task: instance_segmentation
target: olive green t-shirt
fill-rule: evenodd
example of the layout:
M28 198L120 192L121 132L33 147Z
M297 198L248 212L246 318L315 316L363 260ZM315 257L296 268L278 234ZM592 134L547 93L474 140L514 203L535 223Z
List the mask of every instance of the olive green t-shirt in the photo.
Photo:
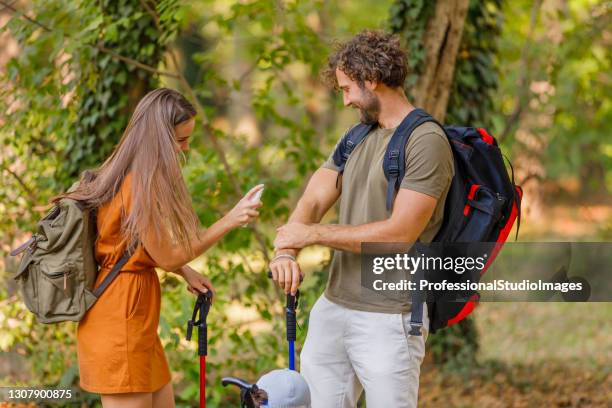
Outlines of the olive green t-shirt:
M386 198L387 184L382 165L386 148L395 130L376 127L368 135L354 150L347 161L342 179L342 190L339 206L339 224L359 225L387 219L390 215L386 208ZM436 123L428 122L416 128L411 135L406 146L405 176L400 187L426 194L437 199L437 204L432 216L419 238L420 242L430 242L438 231L442 223L445 199L454 175L453 157L449 143L442 129ZM405 313L410 311L410 300L408 291L391 296L361 287L361 258L359 254L336 250L333 256L328 284L325 293L329 300L352 309L374 312L391 313ZM322 167L337 171L332 153Z

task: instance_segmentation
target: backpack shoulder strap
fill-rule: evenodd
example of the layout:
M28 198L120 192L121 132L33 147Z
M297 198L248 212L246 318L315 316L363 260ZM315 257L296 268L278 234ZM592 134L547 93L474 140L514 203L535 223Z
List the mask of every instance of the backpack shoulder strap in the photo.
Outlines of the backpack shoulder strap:
M106 289L118 275L122 267L127 263L131 256L135 251L137 245L133 245L126 249L123 254L121 258L115 263L113 267L107 276L103 280L98 287L97 286L93 291L94 296L98 299Z
M357 145L361 143L372 129L373 125L370 125L361 123L351 128L338 144L335 151L334 150L333 159L335 164L339 169L339 175L344 172L345 165L350 155Z
M383 170L388 183L386 199L386 207L388 211L392 210L394 199L405 173L405 148L410 136L417 127L426 122L432 122L437 123L443 130L444 128L437 121L422 109L414 109L402 121L394 133L387 147L383 162Z

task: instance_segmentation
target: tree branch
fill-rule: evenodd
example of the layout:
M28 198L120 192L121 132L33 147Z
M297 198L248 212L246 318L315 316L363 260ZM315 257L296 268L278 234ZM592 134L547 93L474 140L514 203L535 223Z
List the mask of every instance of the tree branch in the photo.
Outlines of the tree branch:
M1 8L0 11L0 12L4 11L5 8L6 10L7 6L5 6ZM10 4L12 6L15 2L16 4L17 0L13 0Z
M3 164L2 168L6 171L20 184L24 191L28 194L30 202L31 202L33 206L35 204L37 199L36 195L33 190L30 189L25 183L21 177L9 168Z
M87 47L91 47L111 56L113 58L134 66L141 69L158 75L179 79L177 75L173 73L159 70L154 67L147 65L136 60L119 54L112 50L98 43L93 45L89 44L86 44ZM28 16L23 12L19 16L48 32L59 31L45 25L33 18ZM14 13L20 13L20 11L15 8L10 4L2 0L0 0L0 4ZM62 33L62 35L66 38L72 39L72 36Z
M155 12L155 10L148 4L146 0L140 0L141 5L147 12L152 18L157 29L160 34L162 31L161 26L159 20L159 18Z
M100 44L97 44L93 47L105 53L109 54L112 58L117 59L144 70L158 75L169 77L173 78L178 79L177 75L173 73L165 71L162 71L133 59L119 54L110 49L105 47Z

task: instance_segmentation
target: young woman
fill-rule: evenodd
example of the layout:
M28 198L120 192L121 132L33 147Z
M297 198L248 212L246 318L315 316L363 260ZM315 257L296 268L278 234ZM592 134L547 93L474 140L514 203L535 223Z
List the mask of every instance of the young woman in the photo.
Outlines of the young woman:
M189 139L194 127L195 109L181 94L171 89L161 88L148 93L138 104L117 147L99 169L84 174L78 188L71 193L61 195L81 200L98 209L97 225L99 236L95 247L97 260L101 267L96 284L100 283L129 246L136 249L119 274L79 323L77 333L77 345L80 373L80 385L84 390L101 394L103 408L175 407L170 372L157 331L160 313L160 286L155 267L174 272L184 278L191 292L213 290L211 282L186 264L204 252L231 230L254 220L261 205L250 200L263 186L254 187L222 218L207 229L201 229L181 172L179 154L189 149Z

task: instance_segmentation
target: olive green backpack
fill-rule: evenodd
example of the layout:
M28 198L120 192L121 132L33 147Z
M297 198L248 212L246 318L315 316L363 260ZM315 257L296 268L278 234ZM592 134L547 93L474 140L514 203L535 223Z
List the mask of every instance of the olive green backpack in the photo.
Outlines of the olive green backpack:
M97 236L96 219L97 209L88 209L79 201L63 197L39 222L37 232L26 242L10 253L15 256L25 251L14 279L18 281L25 305L33 313L41 323L55 323L65 321L79 321L118 274L131 255L131 251L126 250L122 256L98 287L94 288L98 270L98 266L95 257L95 244ZM69 191L73 190L79 183L75 183Z

